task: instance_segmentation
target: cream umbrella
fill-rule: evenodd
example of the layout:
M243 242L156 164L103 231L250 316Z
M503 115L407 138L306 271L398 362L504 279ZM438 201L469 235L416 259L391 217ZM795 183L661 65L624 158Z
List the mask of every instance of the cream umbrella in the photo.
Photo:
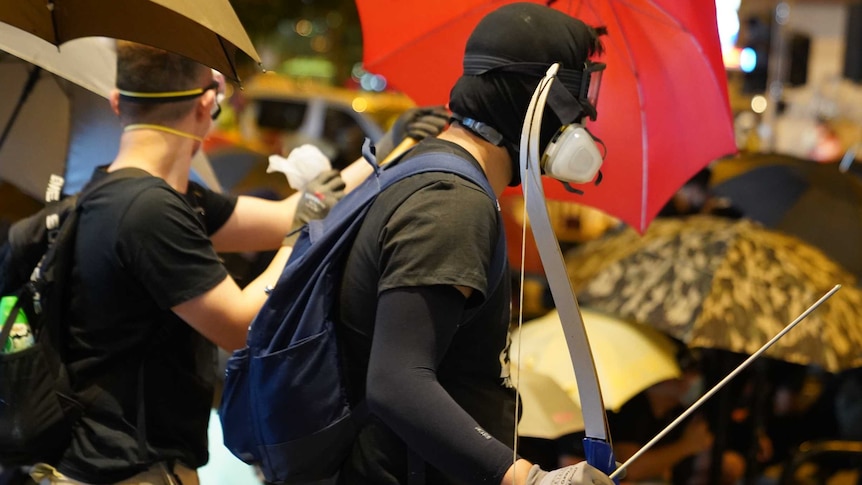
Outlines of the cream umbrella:
M558 313L554 310L544 316L524 323L521 328L513 333L510 353L515 381L524 406L519 432L524 436L552 438L583 429L581 420L579 429L563 413L572 410L565 406L561 394L567 396L580 419L578 389ZM635 324L587 309L581 309L592 351L605 405L609 410L617 410L630 399L653 384L666 380L681 377L681 371L676 358L679 346L671 338L647 326Z

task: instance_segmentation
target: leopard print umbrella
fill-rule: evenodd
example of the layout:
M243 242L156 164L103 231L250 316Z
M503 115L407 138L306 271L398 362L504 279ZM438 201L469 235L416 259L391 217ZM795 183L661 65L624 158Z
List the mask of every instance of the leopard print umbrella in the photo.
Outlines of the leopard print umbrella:
M855 277L815 248L791 236L767 229L749 220L735 220L706 216L655 220L643 236L626 229L583 245L567 254L567 270L582 305L657 328L695 348L713 348L748 354L754 352L836 284L843 284L842 289L773 346L765 355L804 365L817 365L831 372L862 366L862 291L856 285Z

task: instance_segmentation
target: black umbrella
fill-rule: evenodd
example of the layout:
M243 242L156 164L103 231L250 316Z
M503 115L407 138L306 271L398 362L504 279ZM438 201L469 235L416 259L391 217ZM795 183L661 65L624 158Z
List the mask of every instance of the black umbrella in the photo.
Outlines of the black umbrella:
M712 190L715 195L726 199L747 218L757 221L770 228L793 235L819 248L858 278L862 278L862 189L862 179L853 174L839 172L837 163L820 163L779 154L753 154L717 161L712 168Z

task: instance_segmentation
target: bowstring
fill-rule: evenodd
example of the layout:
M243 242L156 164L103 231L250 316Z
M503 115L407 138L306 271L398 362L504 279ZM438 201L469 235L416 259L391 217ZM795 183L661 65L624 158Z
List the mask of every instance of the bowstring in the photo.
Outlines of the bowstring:
M529 184L521 184L523 194L521 248L519 274L519 297L517 331L517 358L516 371L517 379L512 379L516 393L514 419L513 468L515 472L518 456L518 445L519 441L518 420L521 403L519 390L521 382L522 346L522 329L524 313L524 290L527 228L528 222L527 201L529 190ZM539 83L539 90L546 89L552 80L543 79ZM533 106L533 113L528 113L531 123L535 122L534 118L537 107ZM527 156L527 164L530 164L530 153L528 147ZM529 148L531 132L526 141ZM518 171L522 170L519 163ZM521 174L523 179L526 174ZM535 159L533 163L539 163Z
M527 211L526 207L527 187L522 185L523 194L522 215L522 226L519 277L519 296L517 328L516 338L518 339L517 346L517 355L516 374L517 378L513 380L515 391L514 431L513 456L513 470L517 461L518 451L519 435L518 426L521 402L519 390L522 376L521 371L522 338L521 334L524 314L524 293L525 271L527 220Z

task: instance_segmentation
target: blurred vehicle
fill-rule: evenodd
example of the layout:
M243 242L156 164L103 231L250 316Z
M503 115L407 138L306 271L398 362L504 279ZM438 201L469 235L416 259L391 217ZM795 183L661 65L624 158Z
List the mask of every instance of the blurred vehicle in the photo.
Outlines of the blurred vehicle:
M273 73L267 73L253 77L242 89L234 92L230 103L234 110L231 126L222 127L223 133L215 133L207 151L215 153L229 145L240 145L266 155L277 153L285 155L298 146L307 143L315 144L332 162L336 168L344 167L362 155L362 144L366 137L376 142L401 113L415 104L404 94L369 92L298 81Z
M330 160L334 168L342 168L361 156L362 146L366 137L376 142L401 113L416 105L404 94L376 93L299 81L275 73L259 74L245 82L241 90L228 88L220 116L213 130L205 140L203 148L221 185L227 193L252 195L272 199L281 199L294 192L282 173L266 173L269 156L273 154L287 155L292 149L306 143L315 144ZM241 287L255 278L269 262L272 253L222 254L230 273Z
M366 137L376 142L402 112L414 106L413 101L404 94L370 92L299 81L274 73L259 74L246 82L241 90L234 90L227 99L218 125L205 142L204 148L220 181L226 190L236 193L253 192L280 198L290 190L281 174L266 174L267 159L270 154L286 155L293 149L307 142L316 146L332 161L334 168L342 168L361 156L362 145Z

